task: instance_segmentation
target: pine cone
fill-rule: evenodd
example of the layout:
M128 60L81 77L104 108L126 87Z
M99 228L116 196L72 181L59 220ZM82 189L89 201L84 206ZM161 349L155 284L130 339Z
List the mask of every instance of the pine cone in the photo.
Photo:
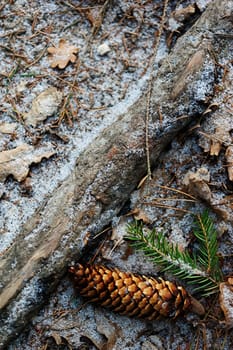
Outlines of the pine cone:
M163 316L176 318L180 314L194 307L194 305L199 307L199 310L192 310L203 315L204 310L200 303L193 299L183 287L179 286L172 282L166 281L161 278L157 280L153 278L126 272L122 272L115 268L110 268L100 265L88 265L84 266L79 264L74 267L70 267L69 271L74 274L74 280L75 286L81 295L87 298L90 302L94 302L110 309L115 312L125 315L149 319L149 320L158 319Z

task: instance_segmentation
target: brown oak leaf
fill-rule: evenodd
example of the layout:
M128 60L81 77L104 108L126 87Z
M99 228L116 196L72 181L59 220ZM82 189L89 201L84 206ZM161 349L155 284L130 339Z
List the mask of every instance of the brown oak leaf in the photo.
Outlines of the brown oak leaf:
M13 175L16 180L20 182L26 179L30 169L30 165L33 163L39 163L44 158L49 158L56 153L52 149L51 151L42 149L37 149L33 146L26 144L22 144L15 148L8 150L0 152L0 182L4 182L9 175Z
M74 63L77 57L76 57L75 53L77 53L79 49L78 48L74 46L69 44L65 39L60 39L58 47L50 47L48 48L48 52L52 55L51 62L51 67L54 68L58 66L58 68L63 69L66 67L69 62L70 62Z

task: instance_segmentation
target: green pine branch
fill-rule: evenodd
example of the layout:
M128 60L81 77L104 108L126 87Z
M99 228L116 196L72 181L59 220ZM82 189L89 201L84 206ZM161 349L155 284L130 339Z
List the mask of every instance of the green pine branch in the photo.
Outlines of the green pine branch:
M217 233L214 227L213 221L211 219L207 210L201 215L197 215L197 218L195 222L195 226L193 232L199 244L198 262L206 272L212 276L215 280L219 282L222 278L219 264L219 258L217 253L218 247L217 237Z
M198 246L196 254L191 254L187 251L180 251L177 245L170 243L164 235L163 233L157 233L155 229L149 232L145 230L141 222L136 222L128 226L128 232L127 239L131 240L131 245L138 250L143 251L146 256L155 263L161 266L163 272L168 271L180 279L184 280L189 284L195 285L194 292L199 292L203 295L209 295L218 291L221 278L221 273L219 265L219 259L217 253L217 235L213 223L206 210L202 215L197 216L197 219L195 223L194 234L196 238Z

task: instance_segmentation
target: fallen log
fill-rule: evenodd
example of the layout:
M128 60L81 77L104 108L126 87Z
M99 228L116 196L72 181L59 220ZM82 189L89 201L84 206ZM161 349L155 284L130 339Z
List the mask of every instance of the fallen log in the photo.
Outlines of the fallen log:
M0 299L0 349L5 348L12 338L17 336L35 312L46 300L66 271L71 261L79 258L85 245L85 237L88 232L96 233L105 227L120 210L137 184L147 171L147 165L145 147L145 123L147 107L147 88L136 101L123 113L94 140L78 158L74 168L68 177L54 192L49 199L25 224L15 243L0 258L0 278L1 282ZM152 82L151 91L149 134L150 158L153 168L160 154L180 130L199 118L210 102L213 94L216 75L216 55L211 54L216 39L215 32L225 33L231 28L230 15L232 1L217 0L212 2L198 21L184 36L179 39L171 53L162 64ZM224 51L224 39L221 47Z

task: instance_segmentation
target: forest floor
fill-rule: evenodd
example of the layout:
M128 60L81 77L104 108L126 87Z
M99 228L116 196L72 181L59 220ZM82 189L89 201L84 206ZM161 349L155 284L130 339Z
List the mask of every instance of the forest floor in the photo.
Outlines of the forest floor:
M0 185L1 215L4 219L0 223L0 253L4 253L16 240L26 220L36 212L53 191L69 174L78 156L105 128L113 123L117 115L135 101L146 88L151 72L151 63L159 66L182 35L196 22L211 1L169 1L166 14L166 24L154 56L164 7L167 1L51 1L29 1L6 1L0 5L0 114ZM156 274L158 269L139 252L135 252L123 238L133 217L147 225L164 231L169 238L184 249L192 244L193 215L204 211L207 206L214 210L211 215L219 233L219 252L221 256L223 274L229 277L232 273L233 241L232 221L228 220L232 213L233 172L232 167L232 92L231 85L233 70L229 60L221 61L221 77L212 108L222 104L222 109L207 120L203 120L178 135L160 157L156 169L152 169L152 181L146 179L132 194L119 216L114 218L103 239L100 233L97 247L90 254L89 259L114 265L122 269L145 274ZM9 346L9 350L24 349L91 349L160 350L215 349L230 350L233 346L232 332L224 324L224 316L219 306L218 297L201 298L208 312L203 320L192 314L176 320L165 319L151 322L123 317L89 304L76 295L69 277L65 277L47 302L21 334ZM208 135L215 132L215 142L210 142ZM219 212L221 220L215 215Z

